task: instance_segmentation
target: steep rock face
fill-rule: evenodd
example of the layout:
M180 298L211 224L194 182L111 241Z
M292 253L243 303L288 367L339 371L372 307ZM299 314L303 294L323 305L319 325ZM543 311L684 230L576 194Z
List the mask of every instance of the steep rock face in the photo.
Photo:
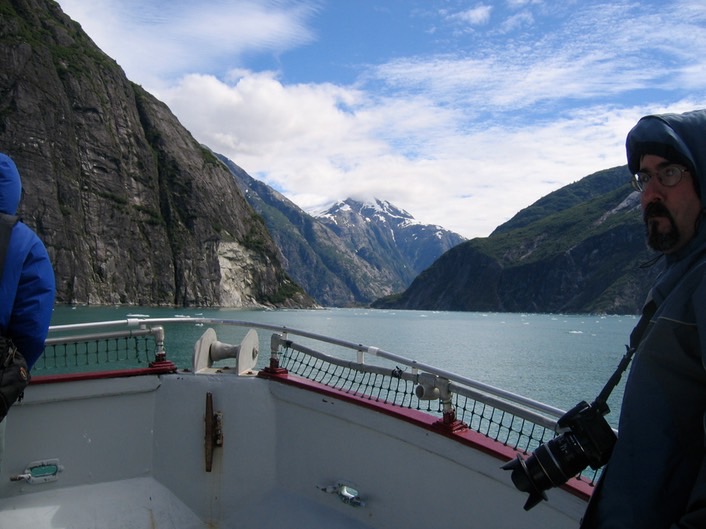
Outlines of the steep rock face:
M234 163L223 156L219 156L231 171L247 200L263 218L281 253L286 270L321 305L342 307L368 304L375 299L405 288L417 274L448 249L464 240L461 236L439 227L418 223L408 214L383 201L378 201L374 204L363 204L349 199L333 206L326 212L316 217L309 215L279 193L262 182L254 179Z
M267 185L253 178L231 161L221 156L222 160L226 163L249 203L263 218L278 247L282 262L290 275L299 284L321 305L346 307L359 304L361 299L376 299L378 290L365 291L374 281L363 282L363 291L357 288L358 278L369 274L366 264L353 255L348 256L348 251L338 238L324 226L285 197Z
M650 286L663 267L660 262L647 267L655 255L646 247L639 209L639 197L628 186L626 167L620 167L596 173L545 197L499 228L488 238L471 240L448 251L423 273L403 293L376 300L373 307L435 310L533 312L588 312L634 314L640 311Z
M0 0L0 148L14 158L20 170L26 194L21 210L24 221L38 232L47 246L55 268L58 302L228 306L311 305L311 300L289 279L278 260L276 249L261 220L243 199L226 168L187 132L164 104L127 80L119 66L97 48L76 23L65 16L51 0Z

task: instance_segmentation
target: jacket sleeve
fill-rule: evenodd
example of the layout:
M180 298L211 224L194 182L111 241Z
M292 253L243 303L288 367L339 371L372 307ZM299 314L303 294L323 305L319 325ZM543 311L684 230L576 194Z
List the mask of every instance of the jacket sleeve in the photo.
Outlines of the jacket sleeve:
M55 297L55 283L54 272L47 252L41 241L36 238L23 263L12 313L8 328L8 332L18 349L24 356L30 369L42 353L52 314Z

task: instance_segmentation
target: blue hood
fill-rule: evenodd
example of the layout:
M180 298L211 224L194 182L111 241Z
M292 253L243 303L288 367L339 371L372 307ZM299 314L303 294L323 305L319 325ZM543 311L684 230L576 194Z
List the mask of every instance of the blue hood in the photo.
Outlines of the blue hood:
M697 184L702 206L706 206L706 110L697 110L681 114L673 114L651 115L642 118L628 134L626 144L628 167L633 175L639 170L641 156L647 154L658 155L670 161L682 164L689 168Z
M16 213L20 201L22 189L21 181L19 173L15 164L11 158L4 154L0 153L0 213L12 215Z

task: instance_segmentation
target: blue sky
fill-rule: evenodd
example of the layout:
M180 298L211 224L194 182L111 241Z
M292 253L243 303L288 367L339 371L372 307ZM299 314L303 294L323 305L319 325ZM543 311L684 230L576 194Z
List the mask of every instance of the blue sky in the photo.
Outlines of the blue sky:
M701 0L502 0L496 1L414 0L58 0L63 10L81 25L97 45L121 65L129 78L163 100L199 141L230 158L254 177L267 183L309 212L316 212L345 197L389 200L423 222L440 225L470 238L489 235L493 229L542 196L593 172L625 163L624 138L641 115L706 107L706 3Z

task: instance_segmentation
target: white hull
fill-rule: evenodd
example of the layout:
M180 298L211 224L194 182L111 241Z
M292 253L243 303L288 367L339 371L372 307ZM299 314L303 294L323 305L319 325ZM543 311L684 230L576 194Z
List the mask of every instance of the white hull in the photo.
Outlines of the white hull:
M402 409L288 375L265 377L206 369L198 372L77 380L34 380L23 402L14 406L8 418L5 455L0 474L0 529L89 528L113 529L278 528L455 528L575 528L586 506L586 496L575 489L551 489L549 499L528 512L522 509L526 496L514 488L509 473L499 469L515 451L469 430L439 430L436 418L415 410ZM221 419L223 445L214 447L211 470L206 472L205 445L206 398L208 393ZM16 479L32 461L57 460L62 468L55 481L34 484ZM333 490L339 482L356 488L364 505L356 506L343 502Z

